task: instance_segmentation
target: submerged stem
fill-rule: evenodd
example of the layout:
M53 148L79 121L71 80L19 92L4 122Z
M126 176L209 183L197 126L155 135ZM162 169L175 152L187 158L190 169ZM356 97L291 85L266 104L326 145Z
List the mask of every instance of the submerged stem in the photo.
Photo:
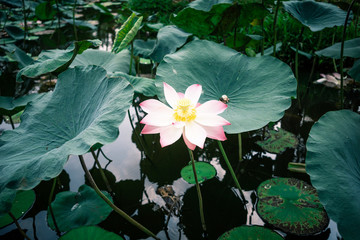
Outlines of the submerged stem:
M196 171L195 162L192 150L188 149L192 164L193 171L196 184L197 193L199 202L200 217L201 219L203 231L206 232L206 227L204 215L203 208L203 204L201 192L200 187L198 180Z
M245 204L246 202L246 200L244 194L242 193L242 189L238 181L235 173L228 159L222 144L220 140L217 141L221 152L229 170L237 188L238 188L239 191L242 199Z
M13 220L19 231L23 237L29 240L31 240L22 229L17 220L15 216L9 211L8 213L9 215Z
M103 194L97 186L88 169L87 168L82 155L78 155L83 169L91 185L99 196L116 212L121 216L131 223L133 225L145 233L152 237L156 239L160 239L158 237L149 230L132 218L123 211L120 209Z

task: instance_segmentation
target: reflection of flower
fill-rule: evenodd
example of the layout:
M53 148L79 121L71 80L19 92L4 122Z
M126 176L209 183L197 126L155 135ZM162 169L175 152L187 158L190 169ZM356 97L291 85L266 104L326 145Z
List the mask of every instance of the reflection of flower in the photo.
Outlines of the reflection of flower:
M206 137L222 141L226 139L222 126L231 124L223 118L217 115L223 112L228 106L220 101L214 100L208 101L201 105L198 103L202 90L202 86L198 84L192 85L186 89L185 94L176 92L172 87L164 82L164 92L165 98L170 107L157 100L152 99L144 101L140 105L144 111L148 114L142 119L141 123L146 124L141 133L144 134L151 134L160 133L160 143L162 147L168 146L178 140L182 135L185 143L189 149L194 150L196 146L203 148Z

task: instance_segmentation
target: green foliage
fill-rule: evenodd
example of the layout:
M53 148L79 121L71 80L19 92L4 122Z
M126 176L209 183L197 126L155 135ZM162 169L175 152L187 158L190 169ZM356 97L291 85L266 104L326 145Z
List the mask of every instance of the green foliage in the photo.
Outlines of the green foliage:
M198 181L200 183L201 183L212 178L216 176L216 170L210 163L204 162L195 162L195 167L197 175ZM191 184L195 184L196 183L194 175L193 168L191 163L189 163L189 165L184 167L181 171L181 177L187 182Z
M344 42L344 56L355 58L360 58L360 38L358 38L354 39L348 40ZM321 56L328 57L338 59L340 58L341 46L341 42L338 42L331 46L321 50L315 52L319 56Z
M294 148L298 145L298 141L295 135L294 134L283 129L279 128L279 130L278 131L272 130L266 133L266 140L262 141L257 141L256 143L265 150L269 152L276 153L280 153L286 150L286 148Z
M255 240L282 240L283 238L277 233L276 232L261 226L241 226L232 229L219 237L218 240L236 240L240 239Z
M104 240L102 239L111 240L122 240L124 239L120 236L112 232L107 231L99 227L95 226L85 226L83 227L77 228L70 231L64 235L59 238L59 240L71 240L75 239L80 240Z

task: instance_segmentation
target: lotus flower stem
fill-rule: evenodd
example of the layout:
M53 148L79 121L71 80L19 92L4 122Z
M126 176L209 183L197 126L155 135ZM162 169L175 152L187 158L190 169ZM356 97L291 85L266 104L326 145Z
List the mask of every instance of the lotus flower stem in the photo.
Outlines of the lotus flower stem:
M59 9L59 6L58 1L60 0L55 0L57 11L57 15L56 13L57 17L57 47L59 46L60 40L60 15L61 13Z
M87 168L82 155L78 155L83 169L91 185L99 196L116 212L121 216L131 223L133 225L145 233L154 238L159 240L159 238L149 230L132 218L123 211L120 209L103 194L97 186L88 169Z
M311 82L314 72L316 63L317 59L317 58L316 54L313 58L313 62L310 74L308 81L308 86L307 86L309 89L310 83ZM316 49L317 51L320 47L321 42L322 38L322 31L320 31L319 36L318 42L317 45L317 49Z
M200 187L198 180L196 171L195 162L192 150L188 149L192 164L193 171L196 184L197 193L198 197L199 203L200 216L202 225L203 231L206 232L206 227L204 215L203 208L203 204L201 192Z
M12 129L15 129L14 123L12 119L11 115L8 115L10 123L11 123Z
M75 15L77 0L74 0L73 13L73 25L75 40L78 41L78 37L77 32L75 21Z
M241 133L238 134L238 138L239 152L239 162L242 162L242 142Z
M9 211L8 213L9 215L13 220L19 231L23 237L29 240L31 240L22 229L17 220L15 216Z
M341 45L340 60L340 70L341 80L341 84L340 88L341 88L340 98L341 104L341 109L345 108L344 107L344 94L343 77L343 62L344 48L344 44L346 36L346 30L349 17L352 7L356 0L353 0L350 5L347 11L347 15L346 16L344 25L343 29Z
M133 41L131 41L131 49L130 60L129 73L127 74L131 75L132 71L133 58L134 56L133 51L134 53Z
M299 82L298 65L298 57L299 43L305 28L304 27L303 25L300 32L300 33L298 37L296 46L295 63L295 75L297 82L298 85L297 90L297 97L299 109L301 109L301 103L299 95Z
M111 188L108 180L101 166L97 156L96 155L93 149L94 148L90 148L91 152L96 164L99 169L101 176L102 177L108 191L110 193L113 195L113 192Z
M246 200L244 194L242 193L242 189L238 181L235 173L228 159L222 144L221 141L217 141L221 152L229 170L235 183L235 184L239 191L242 199L245 204L246 202Z
M61 237L61 232L58 227L57 223L55 219L55 217L51 204L53 200L53 197L56 185L57 179L57 178L56 176L53 180L53 184L51 189L48 202L49 210L51 216L57 233L59 237L60 235Z
M333 63L334 67L334 71L337 72L338 72L338 71L335 58L332 58ZM336 30L337 29L335 25L335 28L332 39L332 44L333 46L335 42Z
M25 45L26 38L27 34L27 22L26 9L25 2L26 1L22 0L22 6L24 21L24 34L23 45Z
M277 0L277 2L274 16L273 29L274 36L273 49L273 56L276 57L276 50L277 34L276 29L277 19L279 8L281 1L282 0Z

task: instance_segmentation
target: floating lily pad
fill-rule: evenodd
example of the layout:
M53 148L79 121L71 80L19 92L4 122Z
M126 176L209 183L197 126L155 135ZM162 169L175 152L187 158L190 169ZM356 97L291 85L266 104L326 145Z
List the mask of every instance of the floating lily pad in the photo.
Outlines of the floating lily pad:
M237 240L241 239L252 240L282 240L283 238L277 233L271 230L261 226L242 226L234 228L233 229L221 235L218 239L219 240Z
M266 151L277 154L282 152L286 150L286 148L295 148L298 144L298 140L294 134L283 129L279 128L279 130L278 131L272 130L268 131L270 132L265 134L267 139L263 141L257 141L256 143Z
M356 60L352 68L350 69L348 73L355 81L360 82L360 60Z
M24 76L32 78L48 73L55 72L59 73L65 70L71 63L74 59L77 54L81 54L85 50L91 46L99 46L102 41L96 40L85 40L83 41L75 42L75 44L70 45L66 50L62 50L58 49L45 51L41 52L39 56L37 61L32 64L25 67L19 71L16 78L18 82L22 81L21 77Z
M121 27L117 33L116 36L113 47L112 48L112 52L117 53L126 48L128 45L133 39L137 33L141 25L141 24L143 17L137 17L135 13L132 13L126 21Z
M42 94L31 94L27 95L17 98L0 96L0 115L12 116L13 115L23 110L28 103L32 101L40 101L42 97L43 97L47 94L44 93L40 93Z
M12 204L10 211L15 217L17 219L19 219L26 211L30 209L33 204L35 200L35 193L33 190L23 191L19 190L21 191L17 191L16 196ZM0 215L0 228L5 226L13 222L13 220L7 213L3 215Z
M93 66L86 67L75 67L60 74L54 92L47 93L40 101L34 101L27 107L22 116L22 122L19 127L14 130L3 132L0 138L0 150L1 154L0 169L0 195L5 188L18 189L33 189L40 181L52 179L60 174L70 154L79 155L86 153L95 143L107 144L117 139L119 133L118 127L124 118L133 98L133 89L127 82L107 78L104 68Z
M216 170L210 163L204 162L195 162L195 167L197 175L198 181L200 183L201 183L212 178L216 176ZM191 184L196 184L192 165L191 162L188 166L184 167L181 171L181 177L187 182Z
M335 5L328 3L322 2L318 2L311 0L307 0L303 1L283 1L284 9L288 12L295 18L299 21L304 25L310 28L312 32L320 31L325 28L331 28L335 26L343 26L345 21L346 16L346 12L341 9Z
M101 222L106 219L113 209L90 187L86 185L79 186L78 192L73 192L69 191L61 192L57 194L55 200L51 204L56 222L58 227L60 231L64 232L76 228L83 226L88 226L97 224ZM48 210L47 219L48 223L51 228L55 230L53 219ZM111 196L107 192L103 192L107 198L111 199Z
M319 197L329 215L337 224L340 233L344 239L358 239L358 233L357 228L360 223L360 207L359 203L360 195L360 127L360 114L347 110L329 112L322 116L317 123L315 123L310 132L306 146L307 150L306 161L306 169L311 179L312 184L316 187L319 193Z
M285 110L291 106L291 97L296 96L296 80L289 66L277 59L270 56L266 56L253 58L245 56L232 49L213 42L202 40L196 40L187 44L175 53L167 55L157 68L156 85L158 88L158 96L164 103L163 86L162 82L166 82L180 92L185 92L188 86L195 84L200 84L203 88L203 93L200 98L200 103L210 100L219 100L224 94L229 98L228 107L221 115L232 124L224 127L224 129L227 133L236 133L245 132L261 128L271 121L275 122L283 116Z
M178 48L185 44L189 36L193 35L191 34L183 31L175 26L171 25L169 25L160 29L157 35L157 41L154 48L151 53L150 56L151 59L158 63L162 61L163 57L167 54L175 52L177 48Z
M77 228L70 231L58 239L61 240L75 240L73 239L82 240L104 240L102 239L111 240L122 240L124 239L120 236L112 232L107 231L99 227L95 226L86 226L78 228Z
M257 212L265 221L284 232L299 235L310 235L320 232L328 226L329 220L325 210L320 202L315 188L303 181L292 178L277 178L267 180L260 184L257 190L258 195Z
M360 38L356 38L354 39L348 40L344 42L344 51L343 56L348 57L356 58L360 58ZM341 47L341 42L338 42L331 46L321 50L314 52L319 56L329 57L331 58L340 59Z

